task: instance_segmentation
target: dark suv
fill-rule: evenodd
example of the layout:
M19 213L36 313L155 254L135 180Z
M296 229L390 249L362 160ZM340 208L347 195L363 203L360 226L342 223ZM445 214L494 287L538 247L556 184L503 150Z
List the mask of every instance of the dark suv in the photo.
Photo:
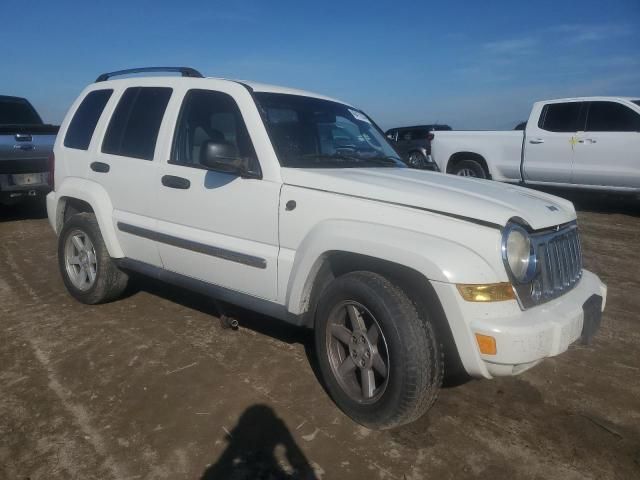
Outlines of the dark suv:
M394 145L405 161L410 167L414 168L438 171L438 167L431 157L431 147L430 143L433 138L432 131L453 130L449 125L430 124L432 125L424 125L389 129L385 135L394 142Z

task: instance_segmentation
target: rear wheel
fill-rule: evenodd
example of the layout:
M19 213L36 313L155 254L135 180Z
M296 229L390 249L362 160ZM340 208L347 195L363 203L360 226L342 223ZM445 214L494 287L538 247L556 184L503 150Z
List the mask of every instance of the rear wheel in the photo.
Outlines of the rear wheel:
M459 176L463 176L480 178L485 179L489 177L482 164L475 160L463 160L455 164L451 171L451 173Z
M408 164L413 168L423 168L426 162L426 157L419 151L414 151L409 154L408 159Z
M370 272L353 272L334 280L324 291L318 303L315 327L316 348L321 372L330 394L338 406L355 421L372 428L389 428L414 421L427 411L435 401L443 376L443 364L440 347L428 318L420 317L414 305L404 292L383 276Z
M64 225L58 240L58 255L59 267L66 287L70 294L82 303L91 304L104 303L115 299L121 295L127 286L128 275L119 269L109 255L105 245L95 216L90 213L81 213L72 216Z

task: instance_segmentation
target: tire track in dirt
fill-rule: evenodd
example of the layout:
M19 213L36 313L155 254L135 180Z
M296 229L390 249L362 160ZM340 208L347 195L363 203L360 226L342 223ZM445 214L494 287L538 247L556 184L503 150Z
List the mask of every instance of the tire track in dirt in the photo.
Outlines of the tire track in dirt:
M131 477L128 472L126 467L116 460L109 452L104 439L97 429L92 426L92 419L87 409L82 405L75 402L72 394L60 381L56 372L52 366L47 350L46 342L38 338L33 328L26 330L25 338L40 366L46 373L49 388L55 395L84 435L85 440L90 444L95 452L102 458L105 469L111 473L113 479L123 479ZM13 305L15 308L8 308L6 313L12 313L18 309L24 313L25 310L36 319L46 313L50 313L46 301L52 299L55 295L54 291L42 296L34 289L24 277L14 257L9 245L5 244L3 248L4 257L2 262L7 268L1 269L10 274L15 281L15 285L29 297L30 303L22 302L21 295L4 279L2 283L2 296L1 300L4 307Z

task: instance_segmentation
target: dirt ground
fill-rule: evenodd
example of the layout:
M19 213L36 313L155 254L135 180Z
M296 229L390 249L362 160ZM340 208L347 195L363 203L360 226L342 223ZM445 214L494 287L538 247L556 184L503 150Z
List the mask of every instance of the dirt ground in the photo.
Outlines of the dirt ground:
M609 285L609 297L602 327L591 346L576 346L516 378L471 382L443 389L435 407L418 422L392 431L374 432L353 423L332 404L314 373L310 337L307 331L296 330L249 312L239 312L240 330L222 329L212 300L141 278L126 299L93 308L76 302L64 290L56 260L56 240L39 206L0 209L0 479L319 479L453 479L481 477L491 479L640 479L640 206L629 202L577 197L587 268L596 272Z

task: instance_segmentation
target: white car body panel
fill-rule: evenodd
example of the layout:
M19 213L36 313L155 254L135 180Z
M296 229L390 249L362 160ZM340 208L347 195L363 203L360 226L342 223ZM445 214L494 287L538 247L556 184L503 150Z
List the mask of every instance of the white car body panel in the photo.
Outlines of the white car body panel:
M561 132L546 131L537 125L544 107L548 104L601 101L621 104L640 115L640 106L634 103L628 97L580 97L536 102L533 106L525 131L506 131L502 132L482 131L436 131L432 143L432 156L441 171L446 172L453 157L470 153L481 156L485 161L492 180L507 182L523 182L532 184L640 193L640 132L591 132L587 131Z
M349 252L401 265L417 272L433 286L448 320L465 369L474 376L483 377L518 373L513 365L560 353L575 337L568 335L559 343L556 324L568 321L574 330L582 325L581 304L591 294L606 296L606 289L595 276L586 272L576 288L544 305L523 310L515 300L492 303L465 302L454 284L484 284L510 281L501 256L501 229L513 218L521 219L537 231L575 221L576 215L572 203L550 195L514 186L400 168L306 169L281 167L253 98L245 86L261 91L327 98L313 93L253 83L218 79L148 77L100 82L87 88L68 112L56 142L55 190L46 199L51 225L59 234L67 198L83 200L93 208L110 255L115 258L136 260L159 270L171 272L269 303L296 317L308 312L310 291L323 260L334 251ZM238 105L260 163L262 179L251 179L169 163L175 127L184 95L190 89L216 90L229 94ZM132 159L99 152L106 127L123 90L131 86L162 86L174 89L160 127L153 161ZM71 117L87 91L113 87L114 93L101 116L88 151L71 151L62 144ZM492 332L506 345L499 358L483 358L472 335L477 331ZM551 329L554 333L539 338L545 345L527 356L513 347L513 338L535 338L539 329ZM162 188L163 175L179 176L190 181L189 190ZM509 143L500 156L505 159L520 148L518 133L507 132L502 136ZM505 179L518 179L514 167L505 160L499 170ZM110 164L108 175L94 172L87 167L94 160ZM211 254L213 249L253 261L235 261L228 256ZM484 134L489 146L492 138L503 138L499 134ZM147 238L134 232L145 231Z

